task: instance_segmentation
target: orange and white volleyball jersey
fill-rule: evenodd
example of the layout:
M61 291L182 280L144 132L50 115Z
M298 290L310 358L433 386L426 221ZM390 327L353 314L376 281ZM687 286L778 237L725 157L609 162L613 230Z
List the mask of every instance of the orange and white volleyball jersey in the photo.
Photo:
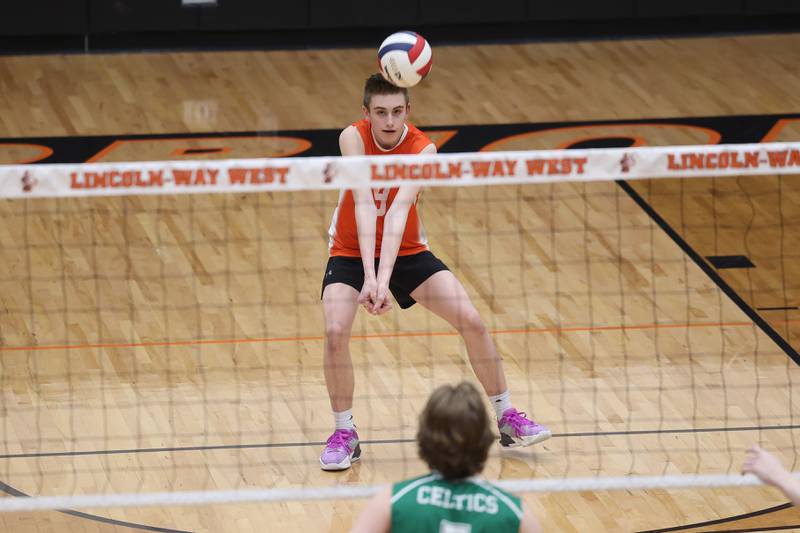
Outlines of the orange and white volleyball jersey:
M355 213L354 194L348 189L340 193L338 204L333 216L329 232L329 256L360 257L360 253ZM370 123L366 118L354 123L363 141L366 155L383 155L414 154L418 153L432 142L418 129L410 123L406 123L399 143L392 150L385 150L378 146L373 136ZM411 255L429 250L427 240L417 209L417 197L409 210L405 229L398 253L399 256ZM372 189L377 212L375 258L379 257L381 248L385 215L398 192L397 188Z

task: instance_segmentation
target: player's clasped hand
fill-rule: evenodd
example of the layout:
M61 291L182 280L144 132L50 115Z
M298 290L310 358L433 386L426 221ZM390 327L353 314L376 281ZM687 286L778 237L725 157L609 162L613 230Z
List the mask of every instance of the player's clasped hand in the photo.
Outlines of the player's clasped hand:
M357 301L361 305L370 313L374 314L372 310L376 298L377 290L377 280L373 277L365 277L363 285Z
M367 277L365 280L358 298L358 303L364 307L366 311L373 315L381 315L389 311L392 307L391 297L389 295L388 287L380 287L376 279Z
M372 303L372 308L370 312L375 315L382 315L389 311L392 307L392 302L388 287L382 284L377 284L376 295Z

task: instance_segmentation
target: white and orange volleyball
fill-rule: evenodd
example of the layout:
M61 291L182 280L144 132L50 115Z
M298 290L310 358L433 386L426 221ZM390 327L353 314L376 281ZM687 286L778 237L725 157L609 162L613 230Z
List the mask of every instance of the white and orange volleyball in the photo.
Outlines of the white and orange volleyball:
M419 34L409 31L395 33L387 37L381 44L378 50L378 59L383 77L392 84L407 88L417 85L429 72L432 66L432 49L428 42Z

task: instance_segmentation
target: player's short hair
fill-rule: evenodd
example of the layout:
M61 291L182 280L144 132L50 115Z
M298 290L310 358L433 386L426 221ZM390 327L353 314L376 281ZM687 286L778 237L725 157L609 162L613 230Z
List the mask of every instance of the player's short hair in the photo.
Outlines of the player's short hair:
M365 83L364 90L363 105L368 109L373 95L399 94L403 94L407 105L409 101L409 96L406 88L399 87L385 80L381 74L377 73L368 77Z
M491 429L489 417L480 394L474 385L468 382L463 382L457 385L444 385L437 388L431 395L420 417L417 438L419 455L431 469L438 472L446 479L462 479L479 473L483 470L488 454L488 450L496 438Z

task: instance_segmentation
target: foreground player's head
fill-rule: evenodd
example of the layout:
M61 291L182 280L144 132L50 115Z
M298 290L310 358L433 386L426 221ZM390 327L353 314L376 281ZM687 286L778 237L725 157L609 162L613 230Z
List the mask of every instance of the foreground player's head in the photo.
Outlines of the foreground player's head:
M417 437L419 454L432 470L437 471L447 479L459 479L480 473L483 469L488 455L488 450L496 438L492 432L490 422L480 393L471 383L463 382L457 385L443 385L436 389L430 397L420 417Z
M390 148L397 144L401 136L410 109L408 93L407 89L396 86L388 82L379 74L373 74L366 80L364 88L363 107L364 117L370 121L374 137L384 148Z

